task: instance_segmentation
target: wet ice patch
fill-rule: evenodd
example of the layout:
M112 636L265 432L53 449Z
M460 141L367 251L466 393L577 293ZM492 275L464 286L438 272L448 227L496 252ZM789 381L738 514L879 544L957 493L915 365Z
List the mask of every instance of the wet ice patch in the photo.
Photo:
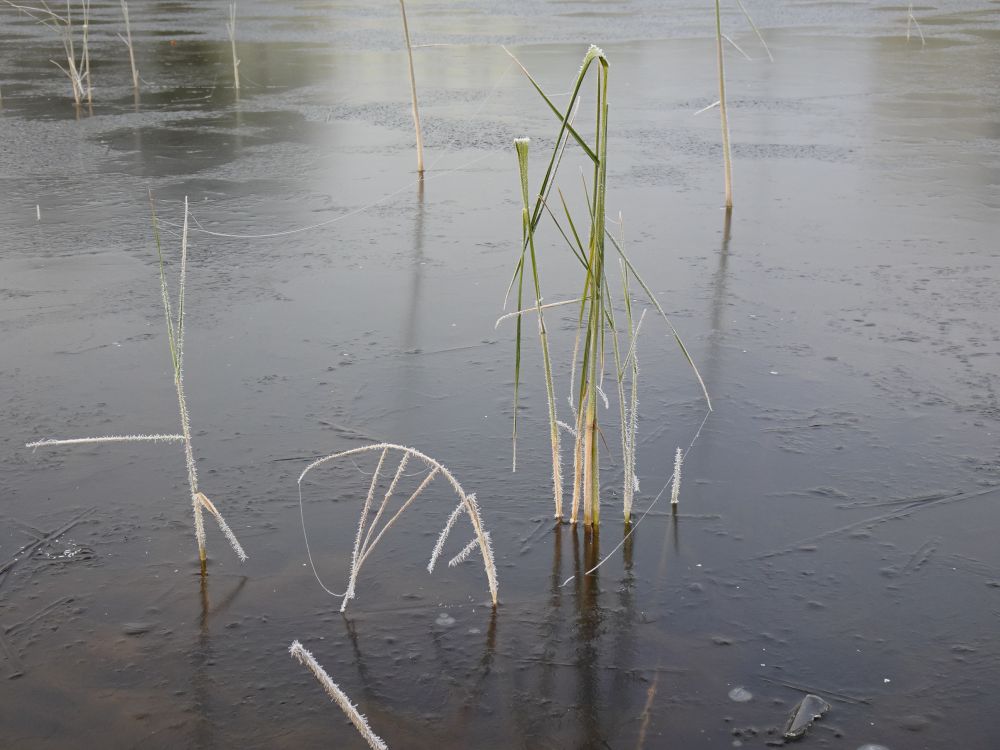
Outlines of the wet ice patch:
M741 686L738 686L729 691L728 695L729 699L735 702L741 703L750 701L753 697L752 693Z
M442 613L435 619L435 624L440 627L452 627L455 623L455 619L446 613Z

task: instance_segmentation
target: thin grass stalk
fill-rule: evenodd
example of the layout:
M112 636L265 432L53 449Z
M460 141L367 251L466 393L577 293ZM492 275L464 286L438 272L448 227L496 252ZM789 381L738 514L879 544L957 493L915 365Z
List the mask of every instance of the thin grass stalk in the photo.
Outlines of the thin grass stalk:
M612 327L612 351L616 375L615 381L618 398L620 425L620 438L623 468L623 513L627 524L630 519L632 498L628 489L628 427L627 404L625 396L623 363L620 354L620 345L618 331L614 324L613 307L609 305L608 309Z
M434 467L424 478L418 487L400 507L392 517L390 517L359 559L358 566L360 568L370 555L381 539L389 529L402 514L431 483L437 477L440 472L440 468Z
M549 423L552 467L552 476L555 518L561 519L563 512L563 496L560 437L557 416L551 361L542 305L542 301L534 238L534 232L529 213L528 163L529 139L515 139L515 148L517 153L522 193L522 243L527 242L530 250L531 269L534 285L538 331L542 351Z
M423 145L422 132L419 116L412 47L409 34L407 18L404 0L400 0L400 4L404 37L407 50L409 74L411 89L412 114L414 122L417 154L417 173L422 176L424 172Z
M232 58L234 78L234 88L239 93L240 87L239 66L241 62L237 55L236 44L235 40L236 36L236 3L232 2L229 6L229 19L226 24L227 30L231 45Z
M388 489L384 494L383 499L378 510L369 527L362 545L361 552L365 552L369 546L372 534L386 507L394 492L397 485L405 470L409 460L409 454L404 454L399 464Z
M703 379L698 369L679 334L667 315L653 292L636 270L624 252L623 248L618 244L613 235L607 234L612 243L629 272L646 294L647 298L657 311L670 330L675 341L692 370L701 388L709 412L713 411L711 399Z
M362 535L366 527L367 521L375 491L379 480L382 468L389 450L388 448L384 448L372 477L369 488L360 516L352 554L348 586L345 596L345 602L354 596L354 586L356 579L359 555L363 549Z
M137 94L140 87L139 80L139 76L135 60L131 31L129 11L126 0L121 0L121 3L125 26L126 33L124 37L119 33L119 37L125 44L128 49L134 90Z
M299 641L294 640L289 648L289 653L294 658L309 669L328 695L341 709L368 744L372 750L388 750L387 744L377 735L373 732L366 719L357 709L348 697L330 677L310 652L303 647Z
M911 1L908 6L908 13L906 38L908 42L911 37L911 25L915 27L919 35L923 47L927 44L919 23L917 21L913 13L913 5Z
M719 85L719 102L722 136L725 188L725 204L727 208L733 207L732 176L732 169L730 147L730 137L726 105L723 37L721 27L721 17L720 0L715 0L715 11L717 46L717 61Z
M90 69L89 38L90 0L82 0L81 3L83 16L82 31L83 77L86 81L86 93L88 106L92 111L92 78Z
M746 8L741 0L735 0L738 6L759 40L767 55L770 62L774 63L774 58L763 36Z

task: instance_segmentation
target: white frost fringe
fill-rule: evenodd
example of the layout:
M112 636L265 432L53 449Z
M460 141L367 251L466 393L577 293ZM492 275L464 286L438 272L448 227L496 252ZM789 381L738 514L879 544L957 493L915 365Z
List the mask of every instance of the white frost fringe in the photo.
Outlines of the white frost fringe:
M679 493L681 478L682 466L684 455L682 449L678 446L675 456L674 470L671 495L671 504L676 507L679 502Z
M341 709L373 750L388 750L387 744L377 735L373 732L366 719L357 709L348 697L330 677L310 652L303 647L299 641L294 640L289 648L289 654L311 671L329 696Z
M71 445L123 442L183 442L184 435L166 434L147 435L141 434L139 435L128 435L67 439L45 439L27 443L24 447L35 449L42 447L49 447Z

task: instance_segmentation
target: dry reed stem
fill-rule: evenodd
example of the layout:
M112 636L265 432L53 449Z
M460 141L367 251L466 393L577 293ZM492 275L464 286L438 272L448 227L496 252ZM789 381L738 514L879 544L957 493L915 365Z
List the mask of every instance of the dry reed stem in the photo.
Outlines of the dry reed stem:
M237 55L235 39L236 31L236 3L232 2L229 6L229 19L226 24L228 34L231 44L234 78L234 88L238 93L240 89L239 67L240 61Z
M412 115L414 122L417 154L418 174L423 175L424 170L423 147L422 133L419 116L413 57L404 0L400 0L402 20L405 41L407 49L409 74L411 89Z
M498 602L498 586L496 569L491 542L483 527L480 508L474 494L467 494L452 473L441 463L414 448L392 443L378 443L335 453L311 462L298 477L300 512L308 556L315 577L326 592L337 597L343 597L341 612L345 609L347 603L355 594L353 585L363 565L386 532L437 476L443 476L459 498L459 506L452 513L434 548L428 570L432 571L437 558L461 509L465 511L472 525L482 557L492 600L495 607ZM419 459L431 470L424 478L418 487L384 525L370 542L365 541L359 547L356 559L352 560L349 588L344 594L337 594L324 585L317 572L310 552L302 498L302 481L311 470L331 461L377 450L385 452L392 450L404 453L403 467L409 459ZM386 495L386 503L402 473L402 468L399 468ZM365 539L370 538L375 527L373 522ZM359 536L366 525L363 519L359 524ZM373 497L375 489L370 489L369 493Z
M43 0L41 7L21 5L9 0L1 0L7 5L23 13L57 34L62 44L66 59L66 67L53 60L49 60L69 78L75 106L78 115L84 97L87 93L84 84L85 78L89 77L89 50L87 44L87 34L89 30L89 0L83 0L85 30L84 35L84 54L78 62L75 48L71 1L66 1L66 15L62 16L52 11Z
M741 0L735 0L738 6L759 40L767 55L770 62L774 63L774 58L763 36L747 10Z
M730 145L730 136L727 113L725 89L725 80L723 38L721 27L721 17L720 0L715 0L716 16L717 52L717 59L719 86L719 101L722 136L725 188L725 204L727 208L733 207L732 172Z
M126 34L123 38L122 34L118 34L119 38L123 41L128 49L134 90L138 92L140 87L139 84L139 76L135 60L131 31L129 10L126 0L121 0L121 5L125 24Z
M340 708L373 750L388 750L387 744L377 735L373 732L366 719L357 709L348 697L330 677L311 653L303 647L299 641L294 640L289 648L289 654L310 670L328 695Z
M913 13L913 5L911 1L908 7L907 29L906 36L908 42L911 37L911 25L916 27L923 47L927 44L921 28Z

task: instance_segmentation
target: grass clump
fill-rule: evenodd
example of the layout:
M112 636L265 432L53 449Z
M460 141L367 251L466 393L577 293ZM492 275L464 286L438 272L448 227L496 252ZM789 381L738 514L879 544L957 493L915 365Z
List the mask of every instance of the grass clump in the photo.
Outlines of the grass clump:
M517 289L514 380L514 447L516 468L517 417L522 349L522 321L525 314L536 314L544 368L553 466L553 489L556 517L562 517L560 427L573 436L573 489L570 522L582 520L585 526L596 527L600 521L600 445L603 435L599 421L599 405L609 406L603 385L607 370L612 366L619 402L619 416L624 470L623 513L628 523L637 482L635 471L638 394L637 336L643 319L634 319L630 283L637 283L664 320L692 368L711 407L703 381L680 338L656 298L625 255L624 240L617 240L608 229L606 215L609 101L608 94L609 63L601 48L590 46L571 89L570 100L563 110L557 107L521 63L517 62L560 123L551 155L533 204L528 189L528 139L515 141L521 181L522 213L522 247L508 293ZM580 296L567 302L543 305L535 232L543 215L548 213L582 269L583 277ZM577 310L570 405L573 423L560 422L556 413L552 365L543 311L558 304L576 304ZM548 203L565 150L572 141L592 164L592 183L587 189L587 222L574 219L562 191L557 189L563 220L559 219ZM596 83L594 138L587 141L573 125L584 82L591 70ZM616 323L616 302L611 291L608 266L620 268L625 325ZM533 302L525 302L526 274L534 294ZM607 263L607 241L618 262Z

